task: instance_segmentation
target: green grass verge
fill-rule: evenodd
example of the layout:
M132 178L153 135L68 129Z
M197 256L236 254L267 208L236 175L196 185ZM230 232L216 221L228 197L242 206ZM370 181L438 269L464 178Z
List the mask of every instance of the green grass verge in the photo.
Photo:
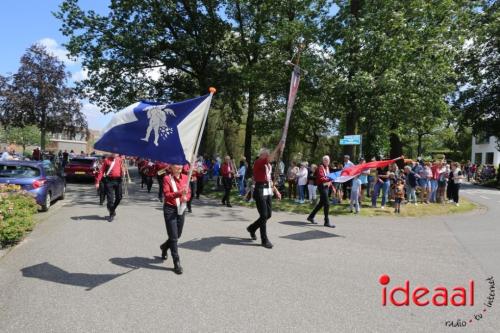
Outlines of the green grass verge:
M34 223L34 215L37 211L37 206L34 198L26 194L14 193L0 193L0 246L3 247L17 243L23 238L25 234L33 229Z
M378 202L378 208L371 208L371 201L366 199L363 203L359 215L367 217L378 216L391 216L414 217L436 215L441 215L470 212L478 206L467 199L461 198L460 203L458 207L453 204L419 204L416 206L412 204L401 204L401 214L395 214L391 203L384 209L380 208L380 198ZM303 204L299 204L287 198L280 200L273 200L273 211L283 211L300 214L309 214L314 207L314 204L307 203ZM345 200L346 203L330 205L330 215L353 215L350 211L349 203ZM233 189L231 195L231 204L248 207L255 207L255 203L246 201L243 197L238 196L236 189ZM220 201L223 196L223 191L215 191L213 183L208 183L205 188L204 193L207 197Z

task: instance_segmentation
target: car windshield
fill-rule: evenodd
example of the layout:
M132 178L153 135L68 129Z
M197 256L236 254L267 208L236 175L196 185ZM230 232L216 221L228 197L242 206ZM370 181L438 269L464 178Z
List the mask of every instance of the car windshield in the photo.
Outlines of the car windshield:
M32 178L40 176L40 170L36 167L25 165L12 165L0 164L0 177L5 178Z
M94 159L81 159L75 158L70 161L70 164L77 165L93 165L95 161Z

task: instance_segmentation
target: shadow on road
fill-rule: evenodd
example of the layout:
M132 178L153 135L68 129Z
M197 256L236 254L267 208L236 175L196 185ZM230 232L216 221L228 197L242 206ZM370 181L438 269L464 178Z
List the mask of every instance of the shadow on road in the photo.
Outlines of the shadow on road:
M223 244L230 245L256 246L261 246L253 242L252 240L242 238L232 237L214 236L216 237L211 237L196 239L182 243L178 247L182 248L200 251L207 252L211 251L218 246Z
M116 265L127 268L133 269L137 269L141 268L159 270L173 270L166 267L161 266L157 266L154 264L162 264L163 260L159 257L150 258L142 257L129 257L127 258L113 258L109 259L110 262Z
M75 216L71 217L71 219L76 221L85 220L89 220L94 221L99 220L106 221L105 217L97 215L87 215L83 216Z
M281 239L282 238L301 241L327 238L340 237L345 237L323 231L317 230L311 230L309 231L293 234L286 236L281 236Z
M309 222L299 221L281 221L277 223L292 226L317 226Z
M47 262L43 263L21 269L23 277L35 278L47 281L63 284L84 287L89 291L98 286L130 272L130 271L118 274L97 274L75 273L71 273L66 271Z

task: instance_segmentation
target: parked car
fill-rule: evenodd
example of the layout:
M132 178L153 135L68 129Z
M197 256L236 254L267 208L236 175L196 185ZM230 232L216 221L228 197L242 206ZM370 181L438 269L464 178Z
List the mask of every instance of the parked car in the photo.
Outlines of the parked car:
M64 169L64 173L67 180L74 179L85 179L87 180L94 179L95 172L98 168L98 162L99 160L95 157L76 157L71 159Z
M50 161L22 161L0 161L0 183L20 185L22 189L27 191L33 195L43 211L47 211L50 207L53 201L57 199L64 199L65 191L65 181L58 169Z

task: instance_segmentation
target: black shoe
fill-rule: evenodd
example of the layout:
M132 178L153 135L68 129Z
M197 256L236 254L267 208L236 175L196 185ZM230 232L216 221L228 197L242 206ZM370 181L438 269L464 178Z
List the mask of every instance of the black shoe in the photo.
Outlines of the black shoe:
M168 258L168 253L167 255L168 246L167 248L166 244L162 244L160 247L160 248L162 252L161 251L161 256L162 260L167 260Z
M268 249L272 249L273 248L273 244L271 242L267 241L266 241L262 243L262 246Z
M257 240L257 238L254 231L253 233L250 229L250 227L246 227L248 228L246 229L250 234L252 240Z
M174 262L174 272L179 275L183 273L183 269L182 268L179 261L178 260Z
M222 204L222 205L226 205L226 203L223 199Z
M335 228L336 226L328 221L327 220L324 224L324 226L332 228Z
M103 202L104 203L102 200L99 204L101 206L103 206Z
M233 206L229 203L228 202L226 206L230 208Z
M192 213L192 209L190 208L188 208L187 211L188 213Z
M115 216L111 215L107 217L107 221L110 222L112 222L114 218L114 217Z
M312 224L316 224L318 223L314 221L314 218L310 217L308 217L307 220L308 221L312 223Z

